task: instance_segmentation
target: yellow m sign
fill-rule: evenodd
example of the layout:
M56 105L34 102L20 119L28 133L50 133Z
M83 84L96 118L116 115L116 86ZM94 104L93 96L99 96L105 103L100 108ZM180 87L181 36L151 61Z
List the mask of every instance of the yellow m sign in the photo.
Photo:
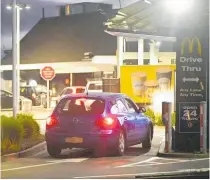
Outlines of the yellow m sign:
M185 53L185 47L187 42L188 46L188 51L189 53L193 53L194 45L196 41L197 45L197 51L199 56L203 55L202 54L202 49L200 41L198 37L195 37L191 38L186 38L182 41L181 52L182 57Z

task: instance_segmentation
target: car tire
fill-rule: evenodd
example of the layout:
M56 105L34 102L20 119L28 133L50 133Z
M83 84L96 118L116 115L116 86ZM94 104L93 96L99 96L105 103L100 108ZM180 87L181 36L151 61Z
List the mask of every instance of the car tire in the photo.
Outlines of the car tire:
M123 131L121 130L119 135L117 143L116 154L119 156L123 156L125 154L126 142L125 135Z
M59 147L49 144L47 144L47 151L50 156L56 158L60 156L61 152L62 149Z
M146 139L142 142L142 147L145 148L151 148L152 144L152 130L151 125L148 129L147 135Z

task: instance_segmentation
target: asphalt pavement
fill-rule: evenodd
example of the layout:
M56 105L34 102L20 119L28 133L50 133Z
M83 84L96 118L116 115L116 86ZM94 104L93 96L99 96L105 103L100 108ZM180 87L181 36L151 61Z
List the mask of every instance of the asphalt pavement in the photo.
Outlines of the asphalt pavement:
M60 158L52 158L48 155L46 151L39 152L39 153L31 157L16 159L11 161L3 162L1 168L1 174L3 179L59 179L82 178L129 178L130 176L148 173L153 173L176 171L187 169L192 169L209 168L209 158L201 159L192 159L170 158L160 158L156 156L158 151L159 146L161 141L164 137L164 129L155 127L155 130L153 142L151 149L145 150L140 146L142 145L133 146L127 149L125 155L121 157L111 156L104 157L100 158L93 158L92 153L81 149L64 150Z

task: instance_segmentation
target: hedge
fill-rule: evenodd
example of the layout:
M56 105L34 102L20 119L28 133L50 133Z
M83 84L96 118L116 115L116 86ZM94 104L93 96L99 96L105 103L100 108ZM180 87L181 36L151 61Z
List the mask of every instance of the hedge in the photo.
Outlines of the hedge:
M32 115L24 114L18 114L17 117L17 121L21 123L23 127L24 131L24 138L33 138L37 137L40 133L40 128L38 124L35 120Z
M21 148L21 143L22 143L24 139L31 139L39 137L40 133L40 129L38 124L35 120L32 115L20 114L18 114L16 118L4 116L5 115L1 116L1 152L16 151L20 150Z
M145 113L146 116L150 117L150 118L153 122L153 124L158 126L162 126L164 125L162 121L162 115L161 113L157 114L155 114L153 110L149 108ZM176 114L174 111L172 114L172 126L175 126L176 118Z

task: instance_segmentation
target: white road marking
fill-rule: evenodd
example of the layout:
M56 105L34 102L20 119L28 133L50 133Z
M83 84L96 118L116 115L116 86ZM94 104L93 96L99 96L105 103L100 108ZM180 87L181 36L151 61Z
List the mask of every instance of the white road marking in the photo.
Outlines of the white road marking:
M118 174L110 175L112 174L108 175L92 176L75 177L72 178L79 179L83 179L98 178L119 177L120 180L120 177L124 177L123 178L131 176L144 176L157 175L155 176L160 175L169 175L175 173L195 172L206 171L210 170L210 168L203 168L199 169L188 169L175 171L161 172L145 173L128 174Z
M66 163L64 162L72 162L76 163L84 161L88 159L89 158L72 158L68 159L64 159L51 161L46 161L50 163L61 162L62 164L62 162Z
M152 157L148 159L143 161L138 162L125 165L120 166L116 166L115 168L128 167L132 167L134 165L140 164L152 161L153 160L158 159L158 157Z
M12 171L23 169L33 168L35 167L39 167L51 165L64 163L73 162L80 162L85 160L88 159L87 157L86 159L84 158L82 159L77 160L75 159L69 159L67 162L67 159L63 160L51 161L47 161L50 163L46 163L34 165L20 167L8 169L2 169L1 172Z
M154 159L150 160L152 158L148 159L150 161L141 161L143 162L141 163L135 164L136 163L122 166L118 166L118 168L121 167L127 167L125 168L130 167L128 168L137 166L139 167L150 166L161 165L170 164L183 163L196 161L200 161L210 159L210 158L195 159L189 160L190 159L186 160L171 162L166 162L160 163L162 162L158 163L160 162L149 162L153 160ZM148 163L147 164L143 164L143 165L141 164L144 163ZM164 158L159 158L162 159Z
M43 153L47 153L47 151L45 150L42 151L37 153L31 156L31 157L35 157L45 154Z

